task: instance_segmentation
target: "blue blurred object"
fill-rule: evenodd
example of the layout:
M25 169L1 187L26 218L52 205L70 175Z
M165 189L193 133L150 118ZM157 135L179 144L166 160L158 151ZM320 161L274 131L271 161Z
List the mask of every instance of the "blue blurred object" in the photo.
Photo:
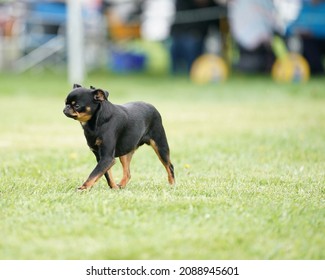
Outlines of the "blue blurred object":
M146 56L143 54L131 51L117 49L111 51L110 56L109 68L114 72L120 73L124 73L141 71L145 70L146 66Z
M50 40L54 38L60 33L60 29L64 28L66 23L67 9L65 3L55 2L43 3L39 2L29 4L26 19L25 19L27 39L25 43L25 52L27 53L34 49L35 49L44 44Z
M289 24L286 31L287 35L303 35L307 34L317 38L325 38L325 3L312 4L310 1L303 1L302 8L296 20Z
M52 4L51 2L47 3L38 2L38 3L33 4L31 14L32 15L41 20L43 20L47 23L57 24L61 24L66 21L67 8L65 3L53 2Z

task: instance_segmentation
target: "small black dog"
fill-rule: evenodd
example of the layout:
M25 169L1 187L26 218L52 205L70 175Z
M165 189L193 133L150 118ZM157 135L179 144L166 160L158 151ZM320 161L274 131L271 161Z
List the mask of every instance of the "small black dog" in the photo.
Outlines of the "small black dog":
M90 189L102 175L105 175L109 186L114 189L125 187L131 177L130 172L130 164L133 154L138 147L144 144L150 145L154 150L167 171L169 184L175 184L174 169L169 157L169 148L161 117L156 108L149 104L142 102L132 102L122 105L115 105L108 101L108 92L104 90L91 87L87 89L75 83L65 102L66 105L63 111L66 116L79 121L84 129L84 133L88 145L96 157L98 163L85 182L77 189L81 190ZM123 177L119 184L114 183L111 168L115 162L115 157L119 157L121 163L123 168Z

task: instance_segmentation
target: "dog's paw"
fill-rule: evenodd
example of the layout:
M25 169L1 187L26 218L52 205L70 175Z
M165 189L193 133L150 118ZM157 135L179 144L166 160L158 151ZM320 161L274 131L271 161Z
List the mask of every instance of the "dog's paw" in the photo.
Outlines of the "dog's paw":
M113 186L111 186L109 187L113 190L119 190L120 188L119 184L117 184Z
M88 187L83 185L79 187L75 190L77 191L81 192L79 191L85 191L91 189Z
M124 184L119 183L116 185L120 188L118 189L123 189L127 186Z

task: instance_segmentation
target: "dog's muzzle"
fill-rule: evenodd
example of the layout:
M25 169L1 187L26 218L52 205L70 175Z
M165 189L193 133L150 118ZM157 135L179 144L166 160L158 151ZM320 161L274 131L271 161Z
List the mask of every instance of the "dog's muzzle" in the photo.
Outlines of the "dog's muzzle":
M67 117L72 118L76 118L77 116L77 115L74 111L70 105L66 105L63 111L63 112Z

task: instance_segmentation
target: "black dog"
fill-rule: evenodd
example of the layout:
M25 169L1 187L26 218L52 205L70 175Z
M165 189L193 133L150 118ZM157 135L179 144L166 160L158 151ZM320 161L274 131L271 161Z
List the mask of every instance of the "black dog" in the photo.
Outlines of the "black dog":
M169 157L169 148L161 117L156 108L149 104L142 102L132 102L122 105L115 105L108 101L108 92L103 90L92 87L87 89L75 84L72 91L69 94L66 100L66 105L63 111L66 116L79 121L83 128L88 145L95 155L98 163L85 182L77 189L82 190L91 188L102 175L105 175L109 186L114 189L125 187L131 177L130 172L130 162L135 151L138 147L144 144L150 145L154 150L167 171L169 184L175 184L174 169ZM123 177L119 184L114 183L111 168L115 162L115 157L119 157L121 163L123 168Z

